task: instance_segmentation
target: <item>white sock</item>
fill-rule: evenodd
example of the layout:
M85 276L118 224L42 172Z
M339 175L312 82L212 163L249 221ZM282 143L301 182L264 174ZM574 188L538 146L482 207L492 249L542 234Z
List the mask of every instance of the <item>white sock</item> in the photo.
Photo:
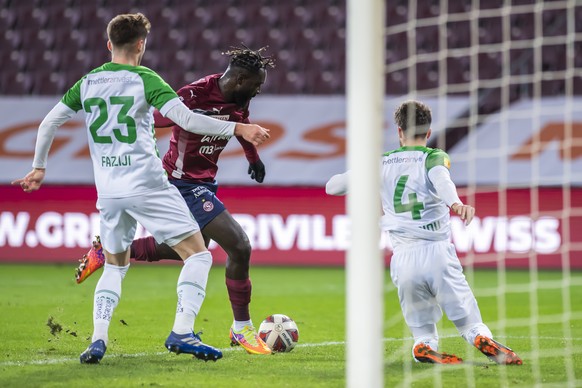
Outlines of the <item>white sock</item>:
M233 324L235 330L238 331L242 330L245 326L248 326L253 327L252 320L244 321L237 321L235 320Z
M94 329L92 338L92 342L99 340L103 340L107 346L108 340L108 330L114 310L118 304L121 296L121 289L122 281L130 265L124 266L118 266L105 263L103 272L96 286L94 297L93 319Z
M423 343L429 346L434 351L438 352L438 348L439 340L436 324L427 324L427 325L416 327L408 326L412 334L415 341L412 347L412 355L414 360L418 362L414 356L414 348L419 344Z
M178 301L173 331L177 334L187 334L192 332L194 325L195 319L199 312L205 297L205 290L209 273L212 263L212 257L209 251L205 251L193 255L184 261L184 265L179 276L177 288Z
M426 337L416 338L413 346L413 350L417 345L422 343L429 346L431 349L438 352L438 336L434 337Z
M489 328L483 323L477 323L461 327L457 327L458 330L462 337L471 345L475 346L475 338L480 335L493 339L493 336Z

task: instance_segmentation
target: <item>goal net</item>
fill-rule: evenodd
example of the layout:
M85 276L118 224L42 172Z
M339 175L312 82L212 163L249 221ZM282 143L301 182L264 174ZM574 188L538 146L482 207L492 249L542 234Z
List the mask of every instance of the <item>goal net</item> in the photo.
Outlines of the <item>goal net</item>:
M492 0L455 1L440 0L420 1L386 1L385 67L387 116L386 149L398 147L391 116L394 106L405 98L421 99L433 110L433 134L428 146L444 149L451 158L451 174L465 202L476 206L476 220L466 228L457 217L452 220L452 238L481 309L484 321L500 341L513 348L524 360L523 371L499 367L489 374L497 379L500 386L509 385L514 377L528 385L554 384L572 386L582 384L581 354L582 296L582 111L582 1ZM475 365L489 365L483 356L463 343L453 326L444 318L439 325L442 351L455 353L456 348L472 362L464 364L456 378L465 377L467 386L477 386L476 376L481 372ZM384 332L386 337L397 337L403 324L395 311L387 311ZM433 368L425 371L435 385L447 385L445 369ZM410 357L411 340L403 342L399 351L388 356L389 361ZM415 380L414 368L404 362L404 386ZM404 328L403 337L411 335Z

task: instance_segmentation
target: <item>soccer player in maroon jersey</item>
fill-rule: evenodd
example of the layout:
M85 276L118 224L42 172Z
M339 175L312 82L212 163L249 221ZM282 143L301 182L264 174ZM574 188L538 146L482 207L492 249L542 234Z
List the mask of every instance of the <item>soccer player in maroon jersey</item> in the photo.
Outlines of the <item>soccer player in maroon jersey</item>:
M242 346L250 354L271 354L271 349L261 340L253 326L249 311L251 295L251 281L249 275L251 247L247 235L216 195L217 189L216 175L218 157L231 138L227 136L201 136L186 131L155 112L155 127L172 127L172 135L169 149L162 161L171 183L178 188L199 225L207 247L211 239L215 241L224 249L228 256L226 263L226 284L234 316L234 321L230 331L231 344ZM262 52L266 49L252 50L245 47L231 50L223 54L230 56L229 67L222 73L210 75L183 87L177 92L185 105L193 111L216 118L236 122L249 123L249 106L251 99L257 95L266 78L267 67L274 67L274 61L269 57L263 57ZM181 260L174 251L164 244L157 244L153 236L134 240L131 246L131 257L139 261L158 261L164 259ZM76 279L79 284L103 265L101 244L98 237L89 252L85 255L76 271ZM265 176L265 167L259 157L256 147L241 137L237 137L243 148L249 164L248 172L251 178L261 183Z

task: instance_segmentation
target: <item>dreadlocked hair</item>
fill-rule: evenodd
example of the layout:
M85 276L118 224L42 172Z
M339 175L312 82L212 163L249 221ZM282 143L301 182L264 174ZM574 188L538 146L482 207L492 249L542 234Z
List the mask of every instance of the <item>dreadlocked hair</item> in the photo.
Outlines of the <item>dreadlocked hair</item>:
M232 49L221 54L230 56L230 65L240 67L252 71L257 71L261 69L266 69L267 67L274 68L275 66L275 62L273 58L269 56L263 56L261 53L266 50L268 46L263 47L257 50L250 49L243 44L243 47L232 47Z

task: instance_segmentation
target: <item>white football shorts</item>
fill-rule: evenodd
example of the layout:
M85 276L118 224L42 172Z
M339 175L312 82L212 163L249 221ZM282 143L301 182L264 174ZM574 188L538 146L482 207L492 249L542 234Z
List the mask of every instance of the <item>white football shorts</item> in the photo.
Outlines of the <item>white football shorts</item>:
M171 185L166 188L151 192L142 195L123 198L98 198L96 206L100 213L100 233L103 246L110 253L120 253L128 249L134 239L138 221L155 238L158 243L166 243L173 246L200 230L198 225L177 188Z
M437 323L441 318L443 309L449 320L454 321L468 316L478 310L477 303L472 291L465 277L454 247L448 239L440 241L424 241L413 244L401 245L396 248L391 259L390 270L392 281L397 288L401 307L407 326L416 327Z

